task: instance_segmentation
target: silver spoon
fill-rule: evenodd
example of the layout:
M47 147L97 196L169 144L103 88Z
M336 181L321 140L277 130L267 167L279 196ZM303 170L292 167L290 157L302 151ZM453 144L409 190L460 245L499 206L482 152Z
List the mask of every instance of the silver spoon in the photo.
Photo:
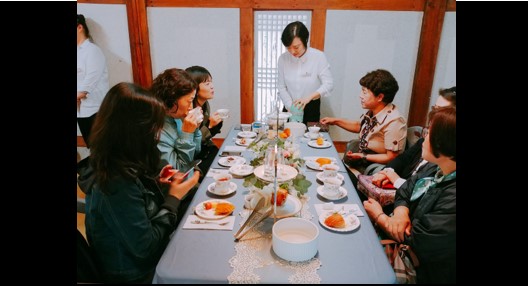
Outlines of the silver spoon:
M216 224L222 226L227 225L229 222L230 221L220 222L209 221L199 220L194 220L190 222L193 224Z

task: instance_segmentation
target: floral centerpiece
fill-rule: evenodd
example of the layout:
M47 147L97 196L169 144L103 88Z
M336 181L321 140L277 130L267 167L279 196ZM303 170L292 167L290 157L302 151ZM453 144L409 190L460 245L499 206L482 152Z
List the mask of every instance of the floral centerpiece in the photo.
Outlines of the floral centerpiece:
M272 146L276 143L278 148L282 148L283 161L285 165L291 166L297 169L298 173L296 177L289 181L284 182L278 185L280 188L287 189L292 195L295 191L300 199L305 194L312 183L306 179L306 178L300 171L302 166L304 166L305 160L300 157L300 149L298 145L293 143L289 140L287 140L287 136L279 136L272 139L256 140L249 145L247 148L255 153L255 157L250 161L250 165L254 167L260 166L264 164L265 157L268 146ZM244 179L243 186L251 189L255 188L260 189L271 183L262 180L255 176L255 174L252 174Z

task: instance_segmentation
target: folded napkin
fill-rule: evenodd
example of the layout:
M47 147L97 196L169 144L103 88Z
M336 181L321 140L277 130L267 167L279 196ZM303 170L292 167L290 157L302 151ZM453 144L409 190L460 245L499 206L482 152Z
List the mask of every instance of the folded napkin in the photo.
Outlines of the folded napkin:
M241 152L246 151L246 147L242 146L235 146L231 145L233 146L225 146L223 150L223 151L230 152Z
M213 177L217 174L227 174L229 173L229 169L220 169L210 168L207 174L205 175L208 177Z
M364 213L362 212L357 204L335 204L332 202L324 204L315 204L315 208L317 212L318 216L319 216L324 212L331 210L338 211L343 210L343 206L345 212L349 212L359 217L360 216L364 216Z
M183 229L197 229L220 230L233 230L234 226L235 218L234 216L228 216L225 218L217 220L206 220L194 215L189 215L187 218L183 227ZM228 221L229 223L225 225L218 225L221 223ZM191 223L191 221L198 221L201 223Z

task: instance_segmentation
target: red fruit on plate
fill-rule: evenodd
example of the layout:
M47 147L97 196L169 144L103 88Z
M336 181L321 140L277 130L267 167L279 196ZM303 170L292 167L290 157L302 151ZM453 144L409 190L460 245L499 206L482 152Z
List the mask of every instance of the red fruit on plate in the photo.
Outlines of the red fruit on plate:
M277 192L277 206L282 206L286 200L286 199L288 195L288 190L282 188L278 188L280 189ZM272 194L271 201L272 204L274 204L274 194Z
M204 209L207 210L211 209L212 207L212 203L210 202L205 202L204 205Z

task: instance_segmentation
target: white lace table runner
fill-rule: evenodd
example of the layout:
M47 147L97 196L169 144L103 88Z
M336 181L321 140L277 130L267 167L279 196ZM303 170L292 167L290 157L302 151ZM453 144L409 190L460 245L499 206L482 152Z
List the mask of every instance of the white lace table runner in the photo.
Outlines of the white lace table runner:
M284 268L290 269L292 274L288 278L288 282L292 284L320 284L321 280L316 270L320 268L321 264L319 259L314 257L310 260L302 262L289 262L271 254L272 242L272 236L271 231L273 224L273 218L268 218L249 231L239 242L235 243L236 254L229 261L233 271L227 278L230 284L256 284L260 282L260 276L254 272L256 269L266 267L275 264L279 265ZM308 201L310 197L303 197L301 200L303 206L299 216L305 219L311 220L313 216L309 209ZM245 209L238 214L245 219L241 221L240 226L252 211Z

